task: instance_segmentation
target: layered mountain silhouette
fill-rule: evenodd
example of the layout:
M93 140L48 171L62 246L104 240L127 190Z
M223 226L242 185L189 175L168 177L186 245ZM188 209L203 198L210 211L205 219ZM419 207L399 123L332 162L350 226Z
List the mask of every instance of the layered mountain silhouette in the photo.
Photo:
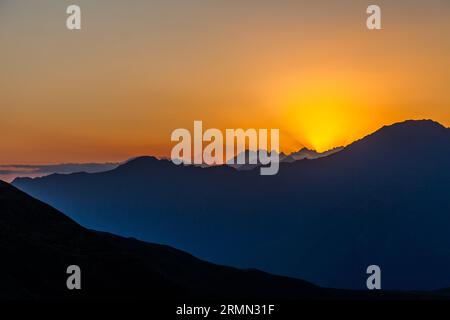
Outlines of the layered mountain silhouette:
M167 246L145 243L140 241L85 229L66 216L49 206L0 181L0 244L2 260L0 267L1 280L0 299L11 299L24 298L29 299L104 298L143 298L147 299L182 298L284 298L321 297L332 296L325 291L305 281L270 275L256 270L242 270L206 263L186 253ZM74 264L80 266L82 273L82 291L69 291L66 286L66 268Z
M336 147L332 149L328 150L324 152L318 152L315 150L311 150L305 147L298 151L290 154L283 160L286 162L290 162L294 161L307 159L311 160L320 158L325 157L338 152L344 149L344 147Z
M241 267L256 267L268 272L301 278L323 286L342 288L364 288L366 284L366 267L373 264L379 265L382 271L383 289L432 289L449 286L450 280L450 201L450 129L430 120L404 122L385 127L333 154L319 159L281 163L279 173L274 176L259 176L259 170L238 171L227 166L206 168L187 166L176 166L170 162L148 157L137 158L109 172L90 174L55 175L34 179L18 179L13 182L15 186L64 212L84 226L174 246L209 261Z
M278 161L281 163L285 162L290 163L300 160L308 159L311 160L320 158L325 157L343 150L343 147L338 147L328 150L324 152L318 152L315 150L311 150L305 147L295 152L288 154L282 152L278 154ZM246 150L239 155L227 161L227 165L234 168L238 170L251 170L256 168L262 166L262 165L259 159L258 151ZM244 163L240 163L239 158L244 159Z
M98 232L84 228L60 212L46 204L29 196L10 185L0 181L0 245L2 260L0 267L1 276L0 301L47 300L53 301L82 300L100 300L119 299L147 301L211 301L254 301L260 299L280 302L305 300L356 299L382 300L387 299L448 299L447 289L436 292L349 291L321 288L302 280L272 275L255 269L243 270L204 262L187 253L168 246L147 243L131 238L124 238L108 233ZM68 290L66 286L67 274L67 266L75 264L81 268L81 290Z
M92 173L113 170L121 164L119 163L64 163L60 164L34 165L15 164L0 165L0 180L11 181L17 177L39 177L55 173L66 174L70 173L83 172Z

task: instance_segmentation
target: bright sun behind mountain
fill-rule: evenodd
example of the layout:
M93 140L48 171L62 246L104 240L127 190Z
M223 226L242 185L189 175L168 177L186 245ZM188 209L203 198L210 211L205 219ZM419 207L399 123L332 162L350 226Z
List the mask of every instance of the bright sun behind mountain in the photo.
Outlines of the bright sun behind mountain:
M311 85L301 85L293 87L280 99L283 111L283 121L290 131L292 136L294 136L306 146L321 152L325 151L337 146L346 145L365 135L363 128L367 128L368 124L367 115L371 112L363 98L357 92L354 86L349 83L341 83L311 82Z

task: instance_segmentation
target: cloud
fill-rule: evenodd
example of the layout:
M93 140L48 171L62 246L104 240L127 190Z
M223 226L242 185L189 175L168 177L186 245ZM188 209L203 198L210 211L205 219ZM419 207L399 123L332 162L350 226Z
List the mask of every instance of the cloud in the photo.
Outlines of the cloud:
M33 177L41 175L46 175L56 173L64 174L68 174L78 172L86 172L91 173L107 171L111 170L117 167L121 163L66 163L64 164L34 165L14 164L4 165L0 165L0 175L14 175L24 177Z

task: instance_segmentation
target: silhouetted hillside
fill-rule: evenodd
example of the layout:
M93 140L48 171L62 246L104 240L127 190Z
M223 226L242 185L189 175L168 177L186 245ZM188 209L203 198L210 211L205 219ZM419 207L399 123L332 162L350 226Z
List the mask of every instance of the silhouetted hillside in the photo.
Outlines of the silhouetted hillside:
M257 267L269 272L298 277L325 286L347 288L364 288L366 278L366 266L373 264L381 265L383 275L383 287L394 289L432 289L447 286L450 281L450 234L448 230L450 223L450 130L433 121L408 121L384 127L376 132L325 158L282 163L277 176L259 176L259 170L239 171L226 167L201 168L177 166L168 161L160 161L151 157L138 158L109 172L93 174L54 175L38 179L17 179L14 185L61 210L85 226L171 245L213 262L241 267Z
M212 298L216 297L238 298L291 297L322 296L324 290L304 281L274 276L255 270L241 270L206 263L186 253L166 246L151 244L85 229L51 207L0 181L0 244L2 260L0 267L2 278L0 289L0 299L29 298L160 298ZM66 289L66 268L71 264L80 265L82 272L82 291L70 291Z

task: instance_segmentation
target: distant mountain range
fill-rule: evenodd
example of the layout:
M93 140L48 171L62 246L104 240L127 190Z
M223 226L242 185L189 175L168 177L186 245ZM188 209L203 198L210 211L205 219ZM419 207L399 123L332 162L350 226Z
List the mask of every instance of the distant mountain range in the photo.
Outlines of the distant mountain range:
M320 158L325 157L340 151L344 149L344 147L337 147L326 151L321 153L304 147L298 151L287 155L283 152L279 153L279 162L281 163L285 162L289 163L301 160L307 159L311 160ZM239 164L238 161L239 155L227 161L227 165L234 168L238 170L251 170L262 165L259 161L258 151L247 150L243 152L243 157L245 160L245 164Z
M367 265L376 264L381 267L383 288L408 290L444 288L450 283L450 201L450 129L430 120L404 122L385 127L333 154L319 159L281 163L279 173L274 176L260 176L258 170L238 171L226 166L206 168L187 166L176 166L170 162L149 157L137 158L110 171L92 174L53 175L34 179L15 179L15 186L64 212L84 226L154 242L172 245L209 261L241 267L256 267L269 272L305 279L323 286L341 288L365 288Z
M290 162L307 159L311 160L325 157L343 150L345 148L343 147L336 147L332 149L328 150L324 152L318 152L315 150L311 150L307 148L304 147L298 151L290 154L284 159L283 158L284 162Z
M72 163L50 164L40 164L36 165L32 164L14 164L0 165L0 180L9 182L19 177L26 177L33 178L40 177L56 173L61 174L67 174L84 172L89 173L94 173L108 171L116 168L120 165L135 159L136 158L132 158L121 163L116 162L102 163ZM326 156L342 150L344 147L338 147L321 153L304 148L289 155L280 152L280 161L285 162L291 162L304 159L314 159ZM249 170L259 166L260 164L253 165L249 164L242 165L235 162L229 166L239 170ZM244 152L247 160L253 157L257 159L257 152L247 150ZM201 167L208 167L207 163L198 166Z
M82 172L93 173L111 170L119 166L121 163L64 163L60 164L32 165L26 164L16 164L0 165L0 179L8 182L11 181L17 177L39 177L55 173L66 174L78 172Z

